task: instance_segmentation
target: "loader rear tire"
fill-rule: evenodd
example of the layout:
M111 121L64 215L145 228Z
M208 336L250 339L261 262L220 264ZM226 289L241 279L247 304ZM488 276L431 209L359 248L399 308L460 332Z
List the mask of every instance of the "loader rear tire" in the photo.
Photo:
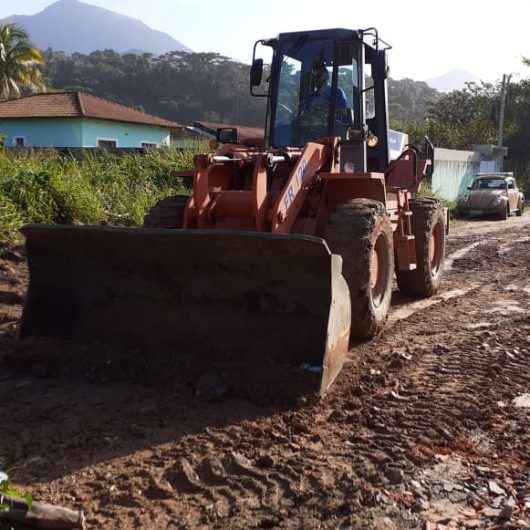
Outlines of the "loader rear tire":
M437 199L425 197L421 197L411 200L410 207L413 213L412 220L413 233L415 237L417 268L411 271L404 271L396 270L397 281L400 292L405 295L417 298L427 298L433 296L439 290L444 267L446 223L443 207Z
M351 301L351 338L364 339L371 339L384 327L391 301L394 261L392 228L384 206L381 202L367 199L354 199L338 206L330 215L326 229L326 239L331 251L342 256L343 262L342 273L349 286Z
M163 199L153 206L145 216L143 226L146 228L182 228L184 221L184 214L187 202L190 197L183 195L178 195L169 197Z

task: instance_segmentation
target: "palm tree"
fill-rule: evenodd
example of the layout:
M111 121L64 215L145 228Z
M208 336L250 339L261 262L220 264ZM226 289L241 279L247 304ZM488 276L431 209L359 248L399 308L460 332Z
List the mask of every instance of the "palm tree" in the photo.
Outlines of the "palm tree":
M15 24L8 23L0 26L0 98L19 97L25 89L32 92L45 91L45 84L39 66L43 64L44 60L41 52L33 46L26 31L21 27Z

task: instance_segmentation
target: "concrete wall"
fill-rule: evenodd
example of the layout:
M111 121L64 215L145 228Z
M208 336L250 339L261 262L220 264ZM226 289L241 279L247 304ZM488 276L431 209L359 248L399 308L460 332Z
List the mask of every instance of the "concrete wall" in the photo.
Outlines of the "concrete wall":
M4 138L4 146L11 147L15 146L15 139L18 137L24 138L25 147L80 147L82 140L81 119L20 119L18 120L0 120L0 133Z
M98 139L109 140L116 140L118 148L139 148L143 142L152 143L159 145L170 145L170 133L169 129L145 125L106 121L100 120L84 119L82 123L82 131L83 147L97 147L97 143Z
M445 199L451 201L455 200L466 191L467 187L472 181L475 175L480 172L480 167L482 158L480 153L475 151L461 151L439 148L435 148L435 154L434 171L431 184L432 190Z
M13 119L11 120L0 120L0 135L5 136L4 145L8 147L15 146L15 139L19 137L24 138L24 147L55 147L59 148L96 147L98 139L115 140L118 148L140 148L143 142L160 145L170 145L170 132L167 128L146 125L87 119Z

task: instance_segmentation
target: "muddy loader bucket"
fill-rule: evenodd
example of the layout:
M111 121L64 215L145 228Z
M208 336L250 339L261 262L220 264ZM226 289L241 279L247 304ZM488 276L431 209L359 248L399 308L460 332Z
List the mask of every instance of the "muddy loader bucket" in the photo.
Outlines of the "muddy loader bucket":
M313 237L225 231L144 229L29 225L21 229L25 236L30 274L30 280L20 337L42 336L88 343L95 341L154 352L166 352L182 360L181 366L198 376L205 371L218 369L233 382L236 378L252 392L257 380L276 391L279 385L289 385L294 393L305 392L310 388L321 395L325 394L343 365L348 347L350 320L350 299L347 285L341 273L342 258L331 254L324 240Z

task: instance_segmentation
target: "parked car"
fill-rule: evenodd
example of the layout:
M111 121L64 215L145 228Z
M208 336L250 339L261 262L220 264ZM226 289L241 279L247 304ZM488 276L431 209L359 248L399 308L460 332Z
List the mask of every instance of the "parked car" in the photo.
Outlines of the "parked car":
M469 186L466 195L460 198L457 205L458 213L463 216L468 215L495 215L505 220L514 213L519 216L523 215L525 199L523 193L518 189L516 181L512 173L492 173L490 174L478 174L475 178L471 186Z

